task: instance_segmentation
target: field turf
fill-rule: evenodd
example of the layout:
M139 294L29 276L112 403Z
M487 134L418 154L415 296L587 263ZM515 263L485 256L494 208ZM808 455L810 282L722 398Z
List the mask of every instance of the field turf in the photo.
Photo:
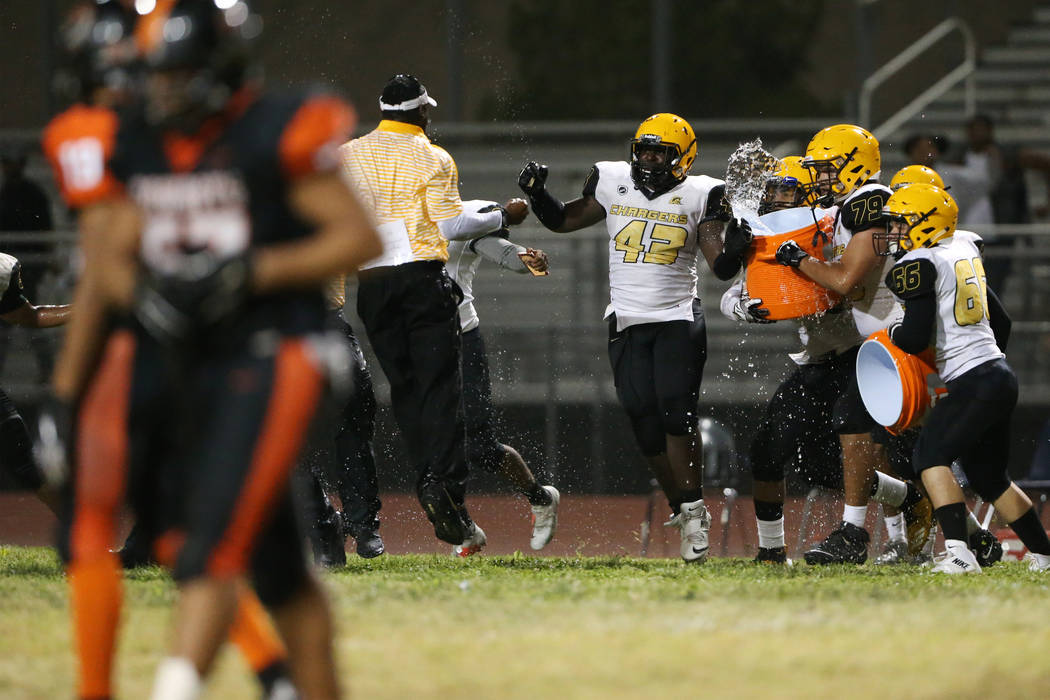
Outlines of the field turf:
M1021 563L998 564L979 577L937 577L917 568L844 567L773 569L734 559L718 559L690 568L675 560L608 558L480 557L465 561L433 556L387 556L368 562L353 557L347 569L323 575L335 605L338 630L337 652L344 682L355 698L664 698L672 697L807 698L1050 698L1050 576L1029 573ZM67 589L54 555L45 549L0 547L0 698L69 698L72 681ZM147 697L155 665L163 651L174 587L159 569L148 568L129 574L119 665L120 698ZM234 652L225 652L210 685L210 698L257 697L256 687Z

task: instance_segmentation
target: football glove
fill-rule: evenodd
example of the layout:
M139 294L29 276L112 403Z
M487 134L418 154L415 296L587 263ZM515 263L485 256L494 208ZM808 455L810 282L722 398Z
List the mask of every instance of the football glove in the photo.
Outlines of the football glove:
M534 161L530 161L524 167L519 175L518 182L519 188L526 194L532 197L541 193L545 190L548 173L548 166L539 164Z
M749 224L746 220L739 218L732 218L728 223L725 234L723 252L731 258L742 259L747 252L751 244L753 237L752 230Z
M793 240L787 240L778 247L775 256L778 263L782 265L798 268L802 260L810 256Z
M59 398L49 391L41 403L38 415L37 426L33 449L35 459L46 484L55 488L65 482L69 473L69 460L72 447L72 408L69 402Z
M732 314L737 320L752 323L766 324L775 323L775 320L767 318L770 313L769 309L761 307L762 302L762 298L750 298L744 293L732 308Z

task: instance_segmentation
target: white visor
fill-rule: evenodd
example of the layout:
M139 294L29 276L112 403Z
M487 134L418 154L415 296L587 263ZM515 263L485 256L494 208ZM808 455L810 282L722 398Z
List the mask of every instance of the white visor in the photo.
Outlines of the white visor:
M404 101L398 104L388 104L383 102L381 97L379 104L382 111L406 111L418 108L423 104L427 104L431 106L437 106L437 102L429 96L425 89L420 96L412 99Z

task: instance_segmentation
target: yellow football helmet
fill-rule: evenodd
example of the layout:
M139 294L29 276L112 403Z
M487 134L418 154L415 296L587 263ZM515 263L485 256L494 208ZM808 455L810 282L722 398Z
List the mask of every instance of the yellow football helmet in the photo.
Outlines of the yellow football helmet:
M901 169L895 174L890 182L890 188L895 191L906 185L915 184L929 184L946 190L943 180L937 172L926 166L914 164L905 167Z
M928 184L909 184L895 191L884 206L883 213L887 226L886 234L877 234L872 238L876 252L882 255L894 254L894 248L907 252L922 247L930 247L954 234L960 212L955 201L944 189Z
M870 179L878 177L881 169L881 160L878 140L869 132L857 125L839 124L824 128L814 136L807 147L803 165L812 172L812 180L816 196L826 205L839 201Z
M759 206L758 214L763 214L782 209L808 205L811 192L811 179L809 171L803 166L801 156L788 156L779 160L779 165L767 181L765 191Z
M631 176L637 186L650 196L663 192L685 179L698 153L698 149L694 132L690 124L679 116L668 113L658 113L647 118L640 124L630 145ZM663 153L662 162L655 162L643 158L641 154L647 150Z

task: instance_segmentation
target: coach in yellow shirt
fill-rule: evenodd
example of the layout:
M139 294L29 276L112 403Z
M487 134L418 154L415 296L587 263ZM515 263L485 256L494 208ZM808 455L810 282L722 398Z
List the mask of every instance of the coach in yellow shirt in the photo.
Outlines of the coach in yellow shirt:
M362 203L373 212L385 252L361 269L357 310L381 366L391 386L392 409L407 447L407 454L417 472L417 494L438 538L457 546L484 542L484 533L470 518L464 505L467 470L464 452L464 428L461 404L460 345L457 308L462 295L445 270L448 240L472 239L499 230L503 225L520 223L525 214L510 217L503 207L481 212L464 211L458 188L458 171L451 156L427 138L428 110L436 105L418 78L399 74L388 81L379 100L382 120L375 130L340 147L343 170Z

